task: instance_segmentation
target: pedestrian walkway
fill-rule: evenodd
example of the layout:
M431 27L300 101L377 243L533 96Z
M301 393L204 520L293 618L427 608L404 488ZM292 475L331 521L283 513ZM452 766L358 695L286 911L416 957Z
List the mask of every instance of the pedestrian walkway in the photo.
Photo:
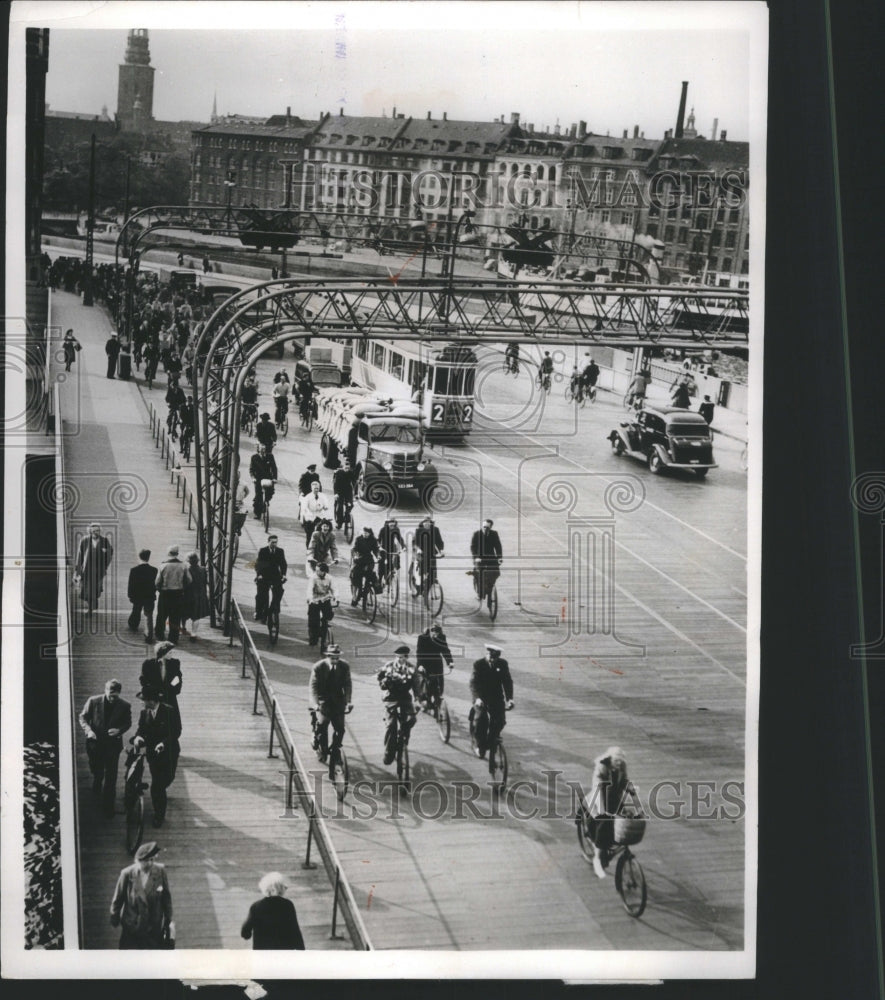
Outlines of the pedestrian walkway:
M182 752L163 827L152 829L149 792L145 796L145 840L157 840L170 878L179 948L232 949L252 947L239 934L250 904L259 897L257 882L268 871L279 870L287 879L308 949L350 950L350 939L330 940L333 892L323 866L303 871L308 824L301 810L287 815L282 758L268 759L267 717L252 715L252 684L240 676L241 651L205 623L197 641L183 638L175 654L182 661ZM102 307L85 308L73 294L54 293L52 324L61 329L73 328L83 347L71 373L59 378L66 482L62 494L67 505L68 551L73 554L90 521L98 521L115 546L98 612L88 617L76 593L73 597L73 682L75 713L114 676L123 683L122 697L132 705L133 735L142 704L135 696L142 662L151 648L141 634L128 631L127 574L142 547L152 549L151 563L159 567L171 543L180 545L182 557L195 548L195 539L150 434L146 408L136 382L107 379L104 345L112 326ZM116 948L120 933L109 924L109 906L119 871L129 863L122 810L123 757L120 765L116 816L106 820L93 796L82 731L74 718L83 942L87 949Z

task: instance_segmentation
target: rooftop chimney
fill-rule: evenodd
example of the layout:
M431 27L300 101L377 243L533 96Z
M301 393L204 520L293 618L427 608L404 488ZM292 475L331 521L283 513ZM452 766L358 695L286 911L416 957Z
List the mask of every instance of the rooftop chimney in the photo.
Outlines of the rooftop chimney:
M397 110L395 104L392 109L392 118L395 119L397 118Z
M726 130L722 130L720 134L720 141L726 141L727 135L727 134Z
M585 139L587 132L587 123L584 121L579 121L578 126L578 139Z
M629 138L628 137L628 130L624 128L622 138L625 139Z
M569 129L569 137L575 139L577 132L577 125L573 122Z
M679 139L683 138L684 120L688 85L688 81L683 81L676 126L675 131L675 138Z
M287 120L291 118L291 106L287 106L286 111L286 116Z
M343 117L343 108L342 106L339 110L339 116L342 117Z
M520 112L511 112L511 124L515 124L518 125L520 120Z
M447 113L445 110L442 115L443 121L447 121Z
M431 113L429 110L427 113L427 119L428 121L431 120Z
M531 134L535 133L534 132L534 124L529 122L528 127L528 132Z
M634 125L633 138L635 139L639 137L639 127L638 125Z
M714 142L717 138L718 124L718 118L714 118L711 137Z

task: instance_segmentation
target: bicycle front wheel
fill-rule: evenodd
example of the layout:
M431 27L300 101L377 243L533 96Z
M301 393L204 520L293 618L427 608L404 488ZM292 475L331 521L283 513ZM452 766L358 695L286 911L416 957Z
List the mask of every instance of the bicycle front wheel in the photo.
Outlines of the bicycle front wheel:
M595 853L595 847L586 828L586 814L583 807L577 823L577 835L581 853L587 862L592 864Z
M273 647L276 643L279 636L279 616L277 612L273 611L269 611L267 618L267 624L270 646Z
M487 598L487 605L490 617L493 622L496 619L498 611L498 598L496 586L493 586Z
M349 772L346 756L343 750L339 750L336 755L330 770L330 777L332 781L339 799L343 801L348 790Z
M126 812L126 846L130 855L134 854L141 844L144 827L144 808L142 796L138 796Z
M421 576L420 567L417 562L413 560L410 564L407 576L408 586L412 597L418 596L420 589L420 584Z
M387 590L389 606L392 608L396 606L398 602L400 590L399 577L396 570L391 570L387 578Z
M645 910L647 899L647 888L643 870L639 862L629 851L625 850L618 859L615 874L615 886L621 897L624 907L629 914L636 918L640 917Z
M363 609L366 619L369 624L373 623L376 617L377 611L377 600L375 590L371 584L367 584L365 593L363 599Z
M354 522L352 513L348 511L345 518L344 527L344 536L345 540L349 545L352 541L354 536Z
M287 435L289 427L289 423L288 416L284 415L280 423L280 432L283 437Z
M446 702L444 698L440 698L437 708L436 718L440 739L445 743L449 742L451 730L451 723L450 714Z
M410 791L410 767L408 743L403 739L398 746L396 762L397 766L397 778L402 782L402 786L406 791Z
M506 752L503 743L499 742L494 750L494 756L490 763L490 773L493 786L497 789L502 789L506 784L508 773L508 764Z
M437 617L441 612L444 600L443 590L438 581L434 581L425 592L425 604L432 617Z
M263 526L266 533L269 529L269 503L267 500L264 505L263 518Z

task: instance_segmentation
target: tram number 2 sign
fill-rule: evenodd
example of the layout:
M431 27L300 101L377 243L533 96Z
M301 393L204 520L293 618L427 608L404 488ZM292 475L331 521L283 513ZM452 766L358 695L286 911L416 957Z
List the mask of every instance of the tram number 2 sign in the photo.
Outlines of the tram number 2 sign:
M469 402L463 404L453 400L440 401L434 401L431 410L431 423L435 426L462 426L468 424L472 421L473 409L473 404Z

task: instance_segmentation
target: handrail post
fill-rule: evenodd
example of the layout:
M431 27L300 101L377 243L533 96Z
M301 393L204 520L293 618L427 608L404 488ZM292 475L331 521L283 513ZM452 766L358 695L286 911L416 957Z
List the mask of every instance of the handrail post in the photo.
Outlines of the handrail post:
M274 730L276 719L276 708L277 706L276 699L275 696L272 700L272 707L270 723L270 736L269 747L267 757L270 758L276 758L280 755L273 753L274 735Z
M316 807L315 802L311 801L310 810L308 817L308 836L305 860L302 864L302 869L307 870L316 869L317 865L310 860L312 840L313 838L313 829Z
M244 623L240 622L239 624L240 630L240 637L242 644L243 651L242 662L242 679L246 679L246 665L247 661L246 638L246 629ZM233 631L231 631L231 638L233 635Z
M257 708L259 691L260 677L260 665L256 669L256 677L253 704L253 715L257 715L261 714Z
M193 494L189 494L188 499L188 531L192 530L193 496Z
M334 895L332 921L331 933L329 939L332 940L343 940L343 936L336 933L338 902L340 879L340 869L336 865L336 874Z

